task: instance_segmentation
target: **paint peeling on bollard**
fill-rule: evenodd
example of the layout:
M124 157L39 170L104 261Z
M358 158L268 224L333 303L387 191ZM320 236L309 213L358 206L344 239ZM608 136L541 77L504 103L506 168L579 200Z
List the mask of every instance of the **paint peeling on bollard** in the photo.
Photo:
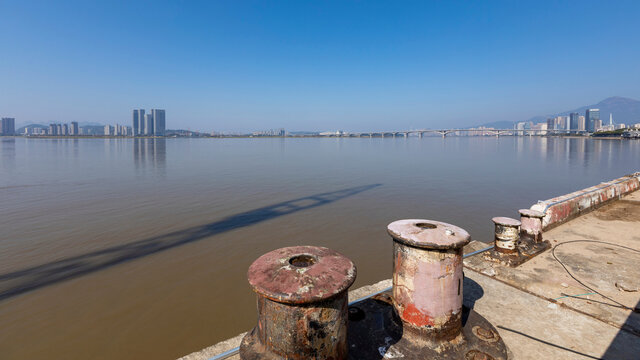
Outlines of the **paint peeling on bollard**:
M526 236L531 237L534 242L538 243L542 241L542 220L544 217L544 213L535 210L527 209L520 209L519 212L520 216L521 228L521 237Z
M495 217L491 220L495 223L495 250L500 253L507 254L517 254L518 250L516 246L520 236L520 230L521 222L512 218L502 217Z
M348 306L347 291L356 278L356 268L349 259L334 251L323 247L303 246L295 246L272 251L258 258L250 267L248 273L249 283L257 294L258 321L256 327L243 338L240 350L240 356L242 360L265 359L346 359L348 350L347 337Z
M411 219L393 222L388 227L388 232L394 239L393 299L396 311L409 330L416 331L422 336L437 340L451 341L459 335L461 327L463 266L462 265L462 249L470 240L469 234L464 230L456 226L441 222Z
M494 327L485 319L473 310L463 306L463 280L462 249L470 240L469 234L461 228L447 223L429 220L410 219L397 221L388 225L387 230L393 239L393 285L391 290L378 294L351 307L353 315L349 325L349 359L401 358L406 360L429 359L464 359L471 352L479 352L478 356L487 355L486 359L507 359L507 348Z
M486 260L513 267L517 267L546 250L550 247L550 242L542 240L542 230L541 221L543 214L537 211L525 209L520 211L522 221L506 217L496 217L492 219L494 226L494 239L495 245L493 249L483 254L482 258Z

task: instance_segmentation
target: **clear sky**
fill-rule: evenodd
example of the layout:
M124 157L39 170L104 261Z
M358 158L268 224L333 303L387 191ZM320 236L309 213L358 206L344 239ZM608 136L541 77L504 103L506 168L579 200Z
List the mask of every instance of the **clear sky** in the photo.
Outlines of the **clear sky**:
M640 1L308 1L101 1L64 1L0 0L0 116L14 116L18 124L79 121L130 125L132 108L165 108L167 113L167 127L211 131L242 131L284 127L288 130L377 130L469 126L492 121L521 120L595 103L611 95L640 99Z

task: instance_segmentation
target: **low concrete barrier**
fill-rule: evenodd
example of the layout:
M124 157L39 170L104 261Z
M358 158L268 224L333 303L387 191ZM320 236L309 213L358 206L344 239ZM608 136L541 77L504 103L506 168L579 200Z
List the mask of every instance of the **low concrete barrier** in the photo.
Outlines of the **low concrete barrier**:
M547 200L539 202L531 207L531 210L542 211L545 215L541 222L544 230L549 229L565 222L580 215L593 210L611 201L619 198L640 188L640 171L623 177L572 193Z

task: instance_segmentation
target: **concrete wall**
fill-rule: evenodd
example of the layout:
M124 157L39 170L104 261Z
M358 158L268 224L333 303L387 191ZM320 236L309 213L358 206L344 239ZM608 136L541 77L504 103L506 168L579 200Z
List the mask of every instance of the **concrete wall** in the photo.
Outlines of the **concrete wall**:
M531 207L532 210L537 210L546 214L543 220L543 229L546 230L565 222L582 214L598 208L600 206L617 199L640 188L640 173L638 172L626 176L572 193L547 200L539 202Z

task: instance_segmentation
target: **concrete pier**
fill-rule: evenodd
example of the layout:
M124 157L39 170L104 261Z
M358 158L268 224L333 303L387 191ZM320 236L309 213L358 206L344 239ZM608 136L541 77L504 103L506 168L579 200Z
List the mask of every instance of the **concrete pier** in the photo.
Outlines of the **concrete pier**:
M507 359L637 359L640 352L640 238L640 191L634 191L638 186L638 174L636 174L536 204L532 208L535 212L514 210L509 216L522 215L526 218L518 232L536 239L544 234L544 241L549 241L551 248L514 267L497 262L488 261L482 256L477 255L464 258L463 306L480 314L493 325L499 337L509 349ZM215 358L238 359L236 348L240 344L243 334L182 358L190 360L211 359L229 350L229 356ZM375 302L389 301L392 279L349 292L349 301L376 294ZM463 248L465 255L488 247L495 239L476 239ZM397 356L391 343L378 346L380 358L389 358ZM488 218L487 226L495 226ZM544 219L538 215L544 210Z

